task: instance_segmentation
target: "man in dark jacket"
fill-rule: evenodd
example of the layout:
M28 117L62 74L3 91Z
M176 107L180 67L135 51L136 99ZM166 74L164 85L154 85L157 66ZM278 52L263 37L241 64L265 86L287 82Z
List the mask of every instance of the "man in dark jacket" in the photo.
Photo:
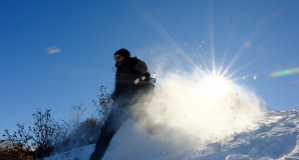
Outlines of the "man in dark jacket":
M90 160L100 160L104 156L105 152L108 147L111 140L115 134L125 121L132 117L132 114L130 106L133 106L136 102L136 98L142 91L143 86L145 86L150 76L147 65L142 61L134 57L135 58L130 57L130 52L125 49L121 49L115 52L114 57L116 63L115 65L117 69L116 74L115 88L114 92L111 97L113 101L110 112L104 125L102 129L94 151L90 156Z

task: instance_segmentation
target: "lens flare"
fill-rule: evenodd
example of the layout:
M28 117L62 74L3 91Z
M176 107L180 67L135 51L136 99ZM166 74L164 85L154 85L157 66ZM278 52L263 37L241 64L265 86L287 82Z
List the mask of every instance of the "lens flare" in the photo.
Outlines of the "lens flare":
M269 75L272 77L285 76L294 74L298 74L299 72L299 67L296 68L286 69L279 71L273 72Z
M61 49L55 46L50 47L46 48L47 54L53 54L61 52Z

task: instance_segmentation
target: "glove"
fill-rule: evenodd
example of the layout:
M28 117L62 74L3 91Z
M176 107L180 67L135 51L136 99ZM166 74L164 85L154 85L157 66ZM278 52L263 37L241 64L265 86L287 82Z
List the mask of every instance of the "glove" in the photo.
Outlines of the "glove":
M132 66L136 64L138 60L137 59L136 57L132 58L127 59L126 64L127 62L127 64Z

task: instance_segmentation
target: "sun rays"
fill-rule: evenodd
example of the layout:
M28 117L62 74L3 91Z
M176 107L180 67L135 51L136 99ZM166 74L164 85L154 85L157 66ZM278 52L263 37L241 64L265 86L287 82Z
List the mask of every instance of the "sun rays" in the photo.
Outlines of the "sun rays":
M256 56L245 59L243 58L243 54L253 47L258 47L253 42L259 35L265 25L267 25L276 10L276 4L272 4L265 9L264 15L261 15L260 18L255 21L256 24L251 26L251 30L246 34L242 40L238 40L239 47L237 47L235 52L231 51L232 44L236 42L235 36L239 33L242 28L235 23L231 24L230 36L226 38L229 39L222 44L225 51L216 51L217 47L214 40L220 35L215 35L216 23L215 25L216 18L214 15L215 10L213 1L208 1L207 10L207 17L208 23L203 25L208 25L208 30L209 40L204 39L210 43L200 44L202 45L209 45L209 51L204 51L209 53L209 59L200 55L196 58L189 56L193 54L203 54L201 53L191 53L182 47L177 41L158 20L147 7L143 2L136 0L130 0L130 4L138 13L165 41L172 49L172 51L164 51L169 54L163 54L159 60L162 64L171 63L171 56L175 55L181 57L179 60L184 61L188 64L189 68L196 68L197 72L198 72L205 77L213 72L217 73L216 77L221 77L233 81L244 80L250 76L252 80L257 80L253 77L258 73L268 74L265 71L253 71L253 73L243 73L244 70L254 65L261 60L264 55L256 53L252 53ZM298 68L288 69L270 73L269 76L274 77L285 75L296 74ZM229 20L231 23L235 21L241 21L244 17L238 15L236 16L231 16ZM243 65L239 63L241 58L242 58ZM224 24L229 24L226 20ZM254 12L250 12L249 14L254 14ZM217 58L218 62L215 62Z

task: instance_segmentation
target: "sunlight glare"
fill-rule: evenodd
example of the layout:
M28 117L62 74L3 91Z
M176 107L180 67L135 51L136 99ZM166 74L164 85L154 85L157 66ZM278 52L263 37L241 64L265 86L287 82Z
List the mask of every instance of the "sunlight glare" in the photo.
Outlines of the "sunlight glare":
M207 76L203 81L203 88L206 94L207 98L213 99L217 99L220 98L225 95L229 91L230 85L229 81L223 77L212 74L214 75Z

